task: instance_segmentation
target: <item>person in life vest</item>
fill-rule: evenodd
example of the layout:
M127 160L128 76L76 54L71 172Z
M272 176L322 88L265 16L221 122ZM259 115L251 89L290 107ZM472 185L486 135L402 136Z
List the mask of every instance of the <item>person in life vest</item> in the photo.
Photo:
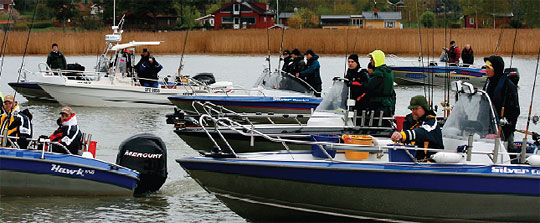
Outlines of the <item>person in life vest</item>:
M76 116L73 112L71 108L66 106L62 108L60 113L61 117L57 120L58 128L49 138L53 142L59 142L68 149L71 154L77 155L81 147L82 132L79 129ZM68 153L65 149L60 146L52 144L52 152L64 153Z
M400 132L394 132L391 137L392 141L415 145L422 148L444 149L442 137L442 132L440 126L437 121L435 113L429 108L428 103L425 97L421 95L418 95L411 98L409 108L412 112L406 116L403 125L403 130ZM420 150L416 154L416 158L421 160L429 158L429 156L434 153Z
M0 117L0 135L2 136L0 139L0 146L5 147L15 147L15 144L18 140L14 138L7 138L10 137L19 137L19 127L21 124L21 117L19 114L20 109L18 105L14 99L14 95L6 95L3 100L3 104L2 108L3 112Z

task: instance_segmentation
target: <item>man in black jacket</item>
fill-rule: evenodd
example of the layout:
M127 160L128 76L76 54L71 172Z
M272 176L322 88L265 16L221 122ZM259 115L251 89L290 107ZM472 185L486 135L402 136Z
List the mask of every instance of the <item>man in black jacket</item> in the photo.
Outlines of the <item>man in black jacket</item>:
M64 56L59 50L58 45L55 43L52 44L52 49L50 53L47 58L47 65L52 69L58 69L65 70L67 65L66 62L66 60Z
M291 55L291 53L287 48L283 53L283 62L282 71L289 73L290 71L291 64L293 63L293 59Z
M294 74L298 73L304 70L306 66L304 59L304 58L301 53L298 49L294 49L292 52L292 59L293 61L289 68L289 73Z
M471 44L466 44L465 48L462 51L462 60L464 65L462 66L467 67L473 64L474 62L474 53L470 45Z
M422 148L444 149L441 129L437 122L435 113L429 108L426 98L420 94L411 98L409 108L412 112L406 116L403 126L403 130L400 132L394 132L391 138L394 141L415 145ZM418 150L415 157L420 160L428 159L433 152L422 151Z
M350 98L356 101L355 105L355 109L359 112L367 107L367 100L362 100L366 94L366 93L361 86L368 80L368 75L366 70L361 69L361 66L359 65L358 56L357 54L351 54L348 58L348 68L345 77L349 81L350 91Z
M488 77L485 85L483 89L487 92L497 115L498 123L502 126L502 131L501 138L508 143L508 151L513 152L514 148L513 138L517 119L520 113L518 94L516 86L507 77L503 72L504 70L504 60L499 56L492 56L484 58L486 69L486 73ZM503 125L499 122L502 119L506 119L508 123ZM504 116L501 116L502 112L503 107L504 109Z

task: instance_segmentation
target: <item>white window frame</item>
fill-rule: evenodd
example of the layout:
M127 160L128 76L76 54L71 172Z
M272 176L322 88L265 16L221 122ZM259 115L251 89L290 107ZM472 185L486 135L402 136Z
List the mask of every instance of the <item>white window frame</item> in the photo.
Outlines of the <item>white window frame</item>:
M474 25L475 23L474 18L469 18L469 23L470 25Z
M384 23L384 28L396 28L396 21L394 20L385 20Z

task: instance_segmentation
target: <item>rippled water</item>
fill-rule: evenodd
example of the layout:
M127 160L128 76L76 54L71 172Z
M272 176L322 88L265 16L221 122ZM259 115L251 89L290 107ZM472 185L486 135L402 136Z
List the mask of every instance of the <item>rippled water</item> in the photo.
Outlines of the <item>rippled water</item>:
M125 109L73 107L78 117L79 124L83 131L93 134L93 139L98 141L97 158L111 162L115 160L119 144L131 135L144 132L152 133L161 137L166 144L168 151L168 179L162 189L154 195L141 198L73 197L0 197L0 222L71 221L86 221L90 222L125 221L140 222L144 221L173 222L240 222L245 221L219 202L214 196L209 194L196 184L174 160L178 158L199 155L172 132L173 128L165 123L165 115L173 109ZM251 87L260 74L265 63L263 56L224 56L188 55L184 58L185 64L184 73L193 74L203 72L213 73L218 81L232 81L236 85ZM519 88L521 112L518 122L518 129L525 129L536 65L536 58L528 57L516 57L512 65L519 68L521 79ZM35 136L51 134L56 128L56 121L61 106L53 103L30 103L20 96L15 99L21 103L22 108L29 108L34 115ZM343 76L345 65L345 57L324 57L320 58L323 89L331 88L331 79L335 76ZM0 81L0 90L4 95L14 93L6 83L17 80L18 70L22 62L21 57L6 57ZM407 106L411 96L423 94L424 88L420 86L406 87L396 86L397 99L396 114L408 114ZM178 68L180 56L176 55L157 56L157 60L165 66L160 75L173 74ZM90 70L96 62L96 57L88 56L67 56L68 63L78 62ZM45 60L46 56L32 56L25 59L26 68L33 71L37 70L37 64ZM534 104L533 114L540 114L540 99L538 96ZM434 94L441 102L444 93L442 89L435 89ZM540 126L531 124L531 131L540 131ZM368 58L361 58L360 63L364 66L368 63ZM272 57L272 70L277 64L277 58ZM516 134L516 140L522 138L523 134ZM503 58L509 64L510 58ZM535 96L540 95L538 88ZM480 63L481 58L476 61Z

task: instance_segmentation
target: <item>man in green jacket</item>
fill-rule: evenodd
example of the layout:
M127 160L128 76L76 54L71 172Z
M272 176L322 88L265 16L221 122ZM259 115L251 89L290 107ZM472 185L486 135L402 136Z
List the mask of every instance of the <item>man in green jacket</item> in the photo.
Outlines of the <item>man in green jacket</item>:
M367 82L361 86L366 93L367 99L363 102L368 104L366 106L368 111L375 111L375 116L379 116L381 110L383 112L383 116L393 116L395 111L396 96L393 85L394 79L392 70L385 65L385 55L383 51L379 50L376 50L369 54L371 64L374 68L373 73L369 77Z
M65 70L67 65L66 62L66 60L63 54L59 51L58 47L59 46L55 43L52 44L52 49L50 53L47 58L47 65L52 69L58 69Z

